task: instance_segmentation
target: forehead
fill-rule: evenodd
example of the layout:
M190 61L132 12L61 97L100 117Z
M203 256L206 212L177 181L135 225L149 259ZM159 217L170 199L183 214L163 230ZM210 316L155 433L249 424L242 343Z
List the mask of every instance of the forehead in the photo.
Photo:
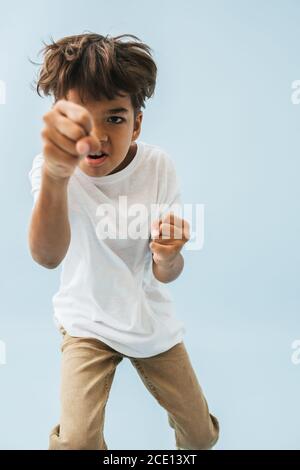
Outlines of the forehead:
M115 99L109 100L107 98L103 98L100 100L88 99L84 104L82 101L77 90L75 89L70 89L67 94L67 100L71 101L77 104L82 104L90 108L96 108L106 110L106 109L121 108L125 108L131 111L132 107L131 99L129 95L124 93L123 92L121 96L117 96Z

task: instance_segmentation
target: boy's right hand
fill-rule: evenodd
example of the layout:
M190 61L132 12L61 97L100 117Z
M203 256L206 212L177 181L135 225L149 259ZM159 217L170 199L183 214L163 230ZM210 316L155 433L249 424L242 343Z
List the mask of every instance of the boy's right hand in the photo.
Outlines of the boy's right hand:
M100 144L96 137L90 135L93 123L91 114L82 106L66 100L59 100L48 113L43 116L45 124L41 134L43 141L43 154L45 158L45 171L51 176L55 178L69 178L73 173L81 158L89 154L94 153L100 150Z

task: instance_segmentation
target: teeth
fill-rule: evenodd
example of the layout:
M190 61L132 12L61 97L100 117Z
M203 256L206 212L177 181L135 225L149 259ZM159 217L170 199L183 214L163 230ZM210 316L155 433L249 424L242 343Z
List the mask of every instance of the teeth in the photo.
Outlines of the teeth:
M92 153L89 155L95 156L99 156L103 155L103 152L98 152L96 153Z

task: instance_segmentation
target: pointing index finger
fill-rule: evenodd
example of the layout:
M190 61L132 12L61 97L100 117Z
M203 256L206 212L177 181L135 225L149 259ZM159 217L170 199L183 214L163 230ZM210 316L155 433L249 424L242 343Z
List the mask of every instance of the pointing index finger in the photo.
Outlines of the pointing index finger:
M88 136L92 129L92 125L93 123L90 114L86 109L79 105L75 103L65 100L59 100L55 106L58 111L75 122L82 127L85 131Z

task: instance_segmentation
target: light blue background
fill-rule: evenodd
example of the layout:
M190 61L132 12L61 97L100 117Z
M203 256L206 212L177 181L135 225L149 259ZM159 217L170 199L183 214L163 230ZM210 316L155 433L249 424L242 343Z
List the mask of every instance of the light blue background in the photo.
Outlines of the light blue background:
M184 203L205 203L205 243L202 251L185 251L185 272L170 287L176 301L178 316L187 324L186 345L199 380L206 394L211 410L221 421L221 434L217 449L300 449L300 365L291 363L292 341L300 338L299 267L299 149L300 107L291 103L291 83L300 77L300 2L290 0L228 0L186 1L162 0L98 1L11 1L0 4L0 79L7 83L7 103L0 106L1 182L1 318L0 340L7 342L7 364L0 367L0 449L47 449L49 430L56 424L59 414L59 396L60 338L52 322L51 298L58 288L59 270L44 270L31 260L27 246L27 232L32 202L27 174L33 158L41 149L42 116L49 108L50 100L38 98L29 86L37 70L27 59L37 60L43 41L89 30L102 34L134 33L152 47L159 69L156 94L145 110L142 140L160 145L170 152L175 162L181 183ZM173 431L168 426L166 414L149 394L128 361L123 361L117 371L107 408L105 434L109 449L175 449Z

